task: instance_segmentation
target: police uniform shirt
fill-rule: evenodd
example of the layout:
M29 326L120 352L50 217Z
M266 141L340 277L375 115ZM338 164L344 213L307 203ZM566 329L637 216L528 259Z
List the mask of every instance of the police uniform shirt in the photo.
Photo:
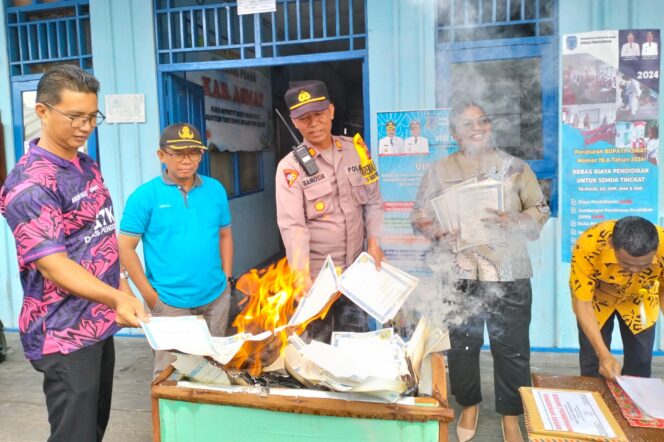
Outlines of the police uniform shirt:
M348 267L363 250L365 237L380 237L383 220L383 207L377 179L371 179L371 171L375 175L375 167L367 154L363 153L365 167L357 146L349 137L334 136L332 148L320 151L305 142L319 169L318 173L308 177L291 152L279 162L275 178L276 186L277 221L286 251L289 264L293 269L308 269L314 279L328 254L337 266Z

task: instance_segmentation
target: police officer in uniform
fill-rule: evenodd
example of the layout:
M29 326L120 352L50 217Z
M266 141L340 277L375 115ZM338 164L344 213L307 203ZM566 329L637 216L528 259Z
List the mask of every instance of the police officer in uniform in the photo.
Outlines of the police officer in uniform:
M276 191L277 219L291 269L304 273L306 289L310 287L312 279L316 277L326 258L329 254L335 265L344 268L348 267L364 249L366 240L366 251L375 259L378 269L384 256L378 241L383 221L383 208L376 169L366 146L358 134L353 138L332 135L331 130L335 110L324 83L319 81L307 81L289 89L284 96L292 121L301 134L310 154L319 170L309 177L292 152L280 161L276 174ZM309 331L317 340L326 340L332 331L367 331L367 315L343 295L334 305L324 321L316 321L309 326Z

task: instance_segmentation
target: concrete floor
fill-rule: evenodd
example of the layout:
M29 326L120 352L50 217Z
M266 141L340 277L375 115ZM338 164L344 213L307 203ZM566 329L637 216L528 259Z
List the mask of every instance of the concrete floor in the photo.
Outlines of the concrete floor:
M113 403L110 421L104 442L151 442L151 408L149 394L149 387L152 365L152 354L144 338L117 337L115 341L116 347L116 364ZM47 439L49 432L47 417L41 385L41 377L25 359L16 333L6 333L10 348L7 360L0 364L0 442L41 442ZM494 411L492 358L488 352L482 352L481 359L483 376L482 387L484 398L481 408L476 441L487 442L502 441L500 420ZM575 375L579 372L576 353L532 353L532 372ZM653 375L664 379L664 357L658 357L653 364ZM460 410L453 398L449 398L457 416ZM450 428L450 441L456 441L454 425Z

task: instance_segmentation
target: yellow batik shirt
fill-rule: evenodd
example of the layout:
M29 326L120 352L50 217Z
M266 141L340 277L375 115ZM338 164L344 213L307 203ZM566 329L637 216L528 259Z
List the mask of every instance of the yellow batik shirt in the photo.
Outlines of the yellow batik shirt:
M598 223L586 231L577 240L572 256L571 264L570 287L572 295L582 301L592 301L600 329L616 309L629 328L636 334L654 325L659 315L659 297L664 287L664 230L658 226L659 246L650 266L637 274L625 270L619 265L610 241L616 220Z

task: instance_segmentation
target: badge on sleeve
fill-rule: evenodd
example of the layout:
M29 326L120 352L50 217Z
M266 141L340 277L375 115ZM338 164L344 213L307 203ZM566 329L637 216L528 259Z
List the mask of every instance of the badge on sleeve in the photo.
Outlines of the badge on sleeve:
M297 171L290 169L284 169L284 171L283 172L289 188L291 188L293 184L298 177L299 175Z
M362 138L360 134L356 134L353 139L354 146L360 159L360 164L361 172L365 180L365 185L376 182L378 178L377 170L374 163L371 158L369 150Z

